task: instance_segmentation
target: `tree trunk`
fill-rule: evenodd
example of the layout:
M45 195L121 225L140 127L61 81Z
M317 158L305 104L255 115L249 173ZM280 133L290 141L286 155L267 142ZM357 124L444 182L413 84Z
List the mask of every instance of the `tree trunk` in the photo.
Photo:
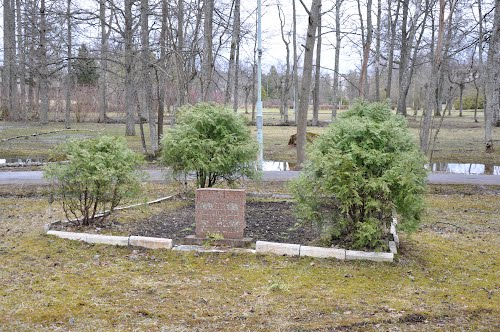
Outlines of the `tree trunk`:
M153 156L156 156L159 148L156 124L156 115L153 109L152 104L153 90L152 92L151 60L149 46L149 25L148 21L149 15L149 0L141 0L141 7L140 11L141 21L141 40L142 52L141 50L142 64L143 89L142 100L142 113L147 119L149 127L149 132L151 147L151 152Z
M20 119L27 120L26 94L26 78L25 51L24 46L25 48L24 38L27 37L22 35L22 30L21 0L16 0L17 22L18 45L19 63L19 73L18 71L20 90L20 99L19 107Z
M336 4L335 15L336 16L335 23L335 34L336 38L335 51L335 61L333 89L333 97L332 95L333 105L331 119L332 121L336 118L337 114L338 104L339 104L338 100L339 90L339 69L340 71L339 64L341 39L340 28L340 15L341 5L344 0L336 0Z
M426 104L424 112L424 117L420 132L420 146L423 152L427 154L429 152L431 135L431 129L433 110L436 105L435 101L436 91L438 87L438 83L441 72L444 31L445 0L439 0L439 18L438 37L437 44L434 50L434 56L431 74L427 83L426 100Z
M378 0L377 5L377 22L376 39L375 62L375 101L381 101L380 96L380 59L381 37L381 21L382 9L381 0Z
M297 29L296 10L296 0L292 0L293 20L293 30L292 35L293 41L293 101L294 117L296 125L298 122L299 96L299 90L298 83L299 85L298 74L298 64L297 41Z
M231 99L231 93L233 88L232 84L232 80L235 76L236 58L236 52L239 44L240 24L240 0L234 0L234 9L233 28L231 42L230 51L230 55L228 67L227 86L226 84L225 94L224 105L228 105Z
M125 0L125 6L124 11L125 17L125 29L124 33L125 45L125 97L126 119L126 136L135 136L135 111L133 79L132 75L133 57L133 26L132 7L135 0Z
M46 29L46 11L45 0L40 0L40 45L39 49L40 77L40 97L41 101L40 110L40 120L41 124L48 124L49 100L49 95L48 66L47 51L46 44L47 46L46 37L47 32Z
M365 98L363 99L368 99L369 95L369 91L367 82L368 76L368 65L373 34L372 17L371 10L372 12L372 0L368 0L366 5L367 17L366 19L367 25L366 39L365 37L363 25L363 20L360 9L360 4L359 0L358 1L358 6L360 18L362 35L363 43L363 55L359 86L359 96Z
M314 92L313 107L313 117L312 126L318 126L319 121L320 91L320 82L321 60L321 45L322 41L321 34L321 12L318 18L318 32L316 53L315 72Z
M280 114L282 114L282 119L284 123L288 123L289 119L288 114L288 110L289 104L288 106L290 87L290 49L289 47L290 41L285 38L284 25L285 27L285 19L284 15L280 6L278 6L279 15L281 31L281 37L286 49L286 69L285 74L281 82L281 93L280 100L281 98L280 107Z
M99 81L99 89L100 93L99 104L99 117L98 122L104 123L106 120L108 110L107 91L107 74L108 66L107 62L108 50L108 38L110 30L106 31L106 0L99 0L99 18L101 34L100 66Z
M203 5L204 17L203 47L202 72L202 95L203 101L209 101L211 96L210 95L212 79L213 67L213 43L212 39L213 25L214 0L205 0Z
M317 30L321 6L321 0L313 0L309 14L307 34L305 46L303 71L301 87L299 113L297 127L297 166L300 168L305 160L306 135L307 125L307 117L309 102L309 96L312 78L312 67L315 39L315 35Z
M486 95L485 106L485 140L486 152L494 152L493 136L493 132L492 128L493 124L494 114L499 107L498 95L500 88L499 76L500 72L499 68L500 64L500 55L498 50L500 49L500 0L495 0L495 4L494 17L487 58L487 66L485 88Z
M396 10L394 14L394 19L391 20L391 12L390 12L392 5L392 0L388 0L388 8L389 12L388 19L389 17L390 37L390 41L388 62L387 84L385 89L386 95L386 99L390 100L391 98L392 80L394 60L394 51L396 39L396 28L398 20L399 13L400 7L400 1L396 0L397 4L396 5Z
M67 25L67 43L68 41L67 50L67 57L68 55L67 64L67 69L66 90L66 94L65 117L65 128L68 129L71 127L71 118L70 120L71 112L71 90L73 81L72 78L72 67L71 63L72 59L72 42L71 19L71 0L67 0L67 9L66 13Z

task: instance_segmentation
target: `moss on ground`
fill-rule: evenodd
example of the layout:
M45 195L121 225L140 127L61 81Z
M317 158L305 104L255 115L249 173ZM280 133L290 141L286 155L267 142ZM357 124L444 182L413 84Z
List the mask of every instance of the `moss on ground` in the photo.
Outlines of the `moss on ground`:
M0 201L0 258L2 265L0 272L0 323L2 331L48 331L59 330L92 331L133 330L142 331L263 331L396 330L413 331L458 330L485 331L498 329L500 310L498 306L499 276L499 219L500 202L497 193L477 188L464 195L459 191L428 194L427 199L429 208L421 229L412 235L403 234L401 252L395 263L349 262L323 259L297 258L239 254L226 254L144 250L88 244L59 239L43 234L42 227L50 218L47 200L32 187L19 192L14 196L1 196ZM151 195L161 196L173 189L154 184L146 190ZM52 218L60 217L61 211L53 207Z

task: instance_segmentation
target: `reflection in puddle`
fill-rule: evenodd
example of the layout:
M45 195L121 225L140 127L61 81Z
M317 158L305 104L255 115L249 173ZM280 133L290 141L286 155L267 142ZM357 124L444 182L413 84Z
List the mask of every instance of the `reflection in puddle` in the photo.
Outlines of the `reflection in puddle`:
M500 175L500 166L495 166L491 164L483 165L485 164L478 164L446 163L434 163L425 166L433 173L442 173L465 174L477 174L496 175ZM296 164L282 161L264 161L263 166L263 171L287 171L294 170Z
M475 174L496 175L500 175L500 166L496 166L491 164L477 164L469 163L471 164L453 163L433 163L425 167L433 173L441 173L464 174Z
M0 165L12 164L27 165L35 163L42 163L46 161L42 158L0 158Z

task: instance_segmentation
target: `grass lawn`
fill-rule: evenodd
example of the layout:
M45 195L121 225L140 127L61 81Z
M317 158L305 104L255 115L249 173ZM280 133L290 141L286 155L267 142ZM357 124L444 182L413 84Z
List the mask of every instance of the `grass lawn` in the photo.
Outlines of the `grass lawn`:
M52 123L44 126L32 123L20 123L0 121L0 158L12 157L47 158L54 146L71 138L83 138L106 134L106 135L123 136L125 131L125 124L74 123L73 128L79 131L66 131L45 135L2 141L4 139L18 136L64 129L64 125L60 123ZM464 111L464 117L458 117L457 112L445 117L434 146L433 162L464 163L476 163L500 165L500 147L493 153L484 153L484 125L481 115L477 124L473 122L473 111ZM296 149L288 146L289 137L296 132L296 126L264 126L263 132L264 142L264 159L268 160L292 162L296 160ZM126 138L128 145L137 152L142 152L138 124L136 130L137 136ZM279 111L275 109L267 109L264 114L264 122L269 123L277 123L279 119ZM420 117L408 116L409 129L418 139L420 122ZM493 135L495 147L500 145L500 128L493 128ZM326 127L309 127L308 132L321 133ZM329 120L330 116L328 111L321 111L320 120ZM148 126L144 126L146 141L148 141L149 133ZM256 137L256 129L253 125L251 129ZM435 119L435 125L439 124L439 119ZM166 124L165 131L169 128Z
M56 205L49 211L47 187L26 186L22 187L0 186L0 331L367 331L454 331L458 330L485 331L500 330L500 308L498 299L500 288L500 218L500 188L465 186L431 186L426 197L428 208L421 228L413 234L401 234L402 247L395 263L358 262L241 254L192 253L163 250L157 251L86 244L47 236L42 230L45 223L63 218L63 212ZM73 128L81 130L3 141L10 137L63 129L63 124L40 125L0 122L0 157L48 157L51 147L72 137L89 137L103 134L124 135L124 124L77 124ZM434 161L493 164L500 165L500 141L495 139L496 153L483 153L483 123L473 123L472 113L466 111L464 117L453 116L445 118L436 143ZM265 126L264 130L265 160L294 161L296 150L287 146L289 136L295 132L295 127ZM148 182L143 200L177 193L179 188L171 184ZM284 183L260 183L248 181L244 185L248 191L288 192ZM154 206L131 211L122 218L142 217L171 207L168 201ZM139 136L126 138L129 146L136 151L141 151ZM419 118L408 118L411 131L418 136ZM308 129L320 134L325 128L317 127ZM494 128L494 138L499 138L500 128Z
M499 329L500 309L498 305L499 277L499 188L480 188L463 186L431 187L427 196L428 210L422 228L410 236L403 234L400 255L395 263L360 262L238 254L204 254L169 251L155 251L94 245L54 238L43 234L42 227L47 222L63 216L57 207L49 214L45 187L0 188L0 285L0 331L266 331L351 331L355 330L392 331L479 330L490 331ZM177 191L174 187L162 184L147 184L146 197L158 197ZM150 209L141 209L141 215L154 213L155 209L166 208L169 203L163 203ZM280 184L270 184L272 191L284 191Z

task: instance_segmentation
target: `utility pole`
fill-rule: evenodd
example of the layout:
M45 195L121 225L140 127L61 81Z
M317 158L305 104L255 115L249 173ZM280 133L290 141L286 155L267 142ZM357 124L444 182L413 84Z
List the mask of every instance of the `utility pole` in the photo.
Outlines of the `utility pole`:
M262 106L261 75L261 69L262 47L262 40L261 36L262 32L261 21L261 0L258 0L258 9L257 13L258 17L257 19L258 23L258 29L257 33L258 37L258 50L257 48L258 56L258 65L257 72L258 78L257 82L258 86L257 93L257 112L256 116L257 138L259 149L257 159L257 166L258 170L262 170L263 166L263 123Z

